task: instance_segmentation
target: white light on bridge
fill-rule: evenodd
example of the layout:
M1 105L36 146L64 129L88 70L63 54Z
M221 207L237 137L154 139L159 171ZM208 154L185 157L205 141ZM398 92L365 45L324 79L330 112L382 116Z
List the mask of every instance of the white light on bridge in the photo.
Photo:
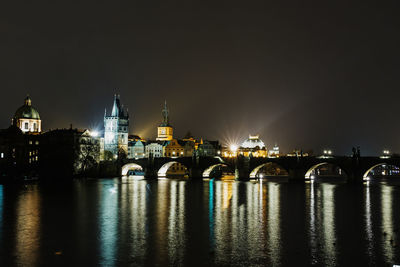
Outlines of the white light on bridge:
M100 134L96 131L90 131L90 135L93 137L98 137L99 135Z
M238 148L237 145L233 144L230 145L230 149L232 152L236 152Z

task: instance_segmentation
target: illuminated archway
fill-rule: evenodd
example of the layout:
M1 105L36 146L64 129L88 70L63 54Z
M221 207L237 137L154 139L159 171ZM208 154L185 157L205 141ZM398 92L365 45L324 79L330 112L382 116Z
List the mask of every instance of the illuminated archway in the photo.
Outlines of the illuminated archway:
M343 169L341 167L331 163L327 162L324 162L316 164L309 169L306 173L305 175L305 179L312 179L316 177L313 177L313 171L314 171L320 167L324 165L328 165L337 167L342 172L343 172L345 177L347 177L347 175ZM343 174L338 174L341 175Z
M121 174L123 176L127 176L129 171L132 170L137 171L135 170L142 171L143 171L143 167L135 163L129 163L127 164L122 167Z
M211 166L204 170L203 175L202 174L203 178L209 178L211 173L215 168L220 167L227 167L227 165L225 164L219 163L221 164L216 164Z
M365 172L363 176L363 180L367 180L369 177L370 172L374 169L380 166L392 166L398 168L400 168L396 165L384 163L379 163L377 164L376 164L371 167Z
M159 170L157 174L159 178L160 177L166 177L167 175L167 173L171 166L175 165L173 164L178 164L182 165L187 171L187 167L183 165L183 164L176 161L171 161L166 163L159 169Z
M273 166L280 168L278 169L282 169L284 174L281 175L287 176L288 174L287 170L279 165L279 164L272 162L268 162L263 164L262 164L258 166L254 169L251 171L250 175L250 179L253 179L258 178L257 176L261 169L265 167L275 167Z

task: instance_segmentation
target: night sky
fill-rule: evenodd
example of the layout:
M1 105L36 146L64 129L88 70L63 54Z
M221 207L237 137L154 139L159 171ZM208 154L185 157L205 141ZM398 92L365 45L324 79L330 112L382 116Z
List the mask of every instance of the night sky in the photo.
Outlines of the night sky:
M33 105L39 109L44 129L67 128L72 123L74 127L101 129L105 107L110 112L114 93L120 94L122 103L129 108L131 119L130 133L138 134L145 138L154 138L160 121L163 102L167 100L176 137L182 137L189 130L197 137L208 139L219 139L222 143L241 142L250 134L258 133L269 148L277 141L283 152L288 152L295 148L312 149L316 152L329 147L337 154L350 154L352 146L360 146L362 154L380 154L383 148L400 153L400 32L399 5L380 7L339 3L335 6L293 6L286 2L276 7L264 1L161 1L141 0L118 5L116 1L52 1L2 2L0 9L0 86L1 90L0 111L0 128L8 127L15 110L22 105L27 92L31 95Z

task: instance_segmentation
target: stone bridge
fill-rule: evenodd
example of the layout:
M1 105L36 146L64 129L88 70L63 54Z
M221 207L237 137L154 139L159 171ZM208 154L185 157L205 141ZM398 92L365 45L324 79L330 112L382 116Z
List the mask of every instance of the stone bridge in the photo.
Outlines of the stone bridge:
M166 157L156 158L148 158L133 160L125 160L121 165L121 175L126 175L130 169L139 168L143 170L145 178L156 178L165 174L169 167L175 163L179 163L185 166L188 172L189 178L198 178L209 177L213 170L219 167L223 167L235 174L235 179L244 181L257 178L257 173L263 167L269 164L273 164L281 169L286 171L287 175L290 180L303 180L311 177L312 171L321 166L328 164L340 168L349 180L360 181L367 177L369 172L374 168L380 165L392 165L400 168L400 157L390 157L386 158L376 157L348 157L344 156L334 157L300 157L256 158L240 156L236 158L206 157L188 157L170 158Z

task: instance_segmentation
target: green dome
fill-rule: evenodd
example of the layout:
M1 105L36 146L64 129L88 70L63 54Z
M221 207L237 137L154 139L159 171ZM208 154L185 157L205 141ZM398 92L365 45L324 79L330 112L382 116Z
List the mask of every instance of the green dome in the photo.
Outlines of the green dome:
M28 97L25 100L25 104L16 110L14 117L16 119L35 119L40 120L40 116L38 111L31 105L31 100L28 95Z

